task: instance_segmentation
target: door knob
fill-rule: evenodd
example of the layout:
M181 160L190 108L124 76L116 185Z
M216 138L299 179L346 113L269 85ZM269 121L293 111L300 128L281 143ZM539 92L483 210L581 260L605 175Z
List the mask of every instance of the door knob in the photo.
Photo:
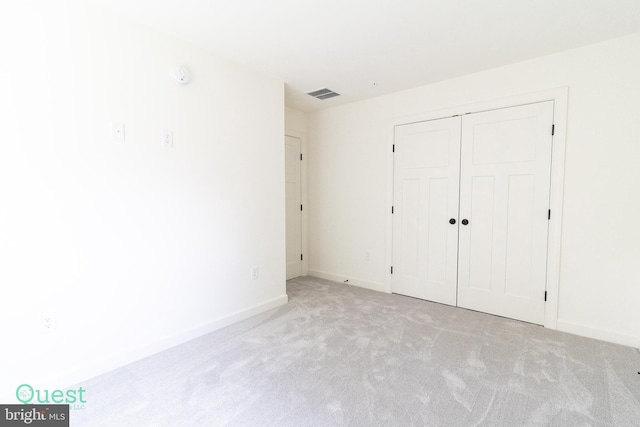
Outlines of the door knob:
M461 222L462 224L466 226L467 224L468 226L469 221L467 219L463 219Z
M454 224L456 223L456 220L453 218L452 217L449 221L449 223L453 225Z

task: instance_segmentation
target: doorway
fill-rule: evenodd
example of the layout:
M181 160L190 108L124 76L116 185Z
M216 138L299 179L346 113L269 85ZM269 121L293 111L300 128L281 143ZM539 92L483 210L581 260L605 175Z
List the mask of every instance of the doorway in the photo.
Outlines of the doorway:
M301 139L293 136L285 136L285 186L286 242L286 279L288 280L302 275L302 264L303 260L302 247L302 192L301 169L302 156L301 151Z

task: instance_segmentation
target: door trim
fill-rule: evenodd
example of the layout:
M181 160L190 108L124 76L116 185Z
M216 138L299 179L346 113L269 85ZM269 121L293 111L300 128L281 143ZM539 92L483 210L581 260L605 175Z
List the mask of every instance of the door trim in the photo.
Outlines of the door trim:
M392 148L394 143L395 126L460 115L547 101L554 101L554 117L555 133L553 139L551 172L550 205L552 215L549 224L547 263L547 300L545 308L544 328L557 329L558 321L558 307L560 272L560 263L562 228L565 161L568 96L568 87L561 87L542 91L464 105L423 113L401 116L389 120L387 127L388 131L387 168L387 206L391 207L393 203L393 181L394 177ZM386 224L385 243L386 253L385 258L388 266L392 265L393 216L389 207L386 216ZM391 281L392 277L389 269L387 269L384 286L386 292L391 293Z
M308 163L308 145L306 133L301 132L291 129L285 129L285 137L288 136L300 139L301 141L301 153L303 157L301 163L301 202L304 207L301 214L301 249L304 256L301 265L301 276L305 276L308 275L308 261L309 257L308 238L308 207L308 193L307 189L308 177L308 171L307 167Z

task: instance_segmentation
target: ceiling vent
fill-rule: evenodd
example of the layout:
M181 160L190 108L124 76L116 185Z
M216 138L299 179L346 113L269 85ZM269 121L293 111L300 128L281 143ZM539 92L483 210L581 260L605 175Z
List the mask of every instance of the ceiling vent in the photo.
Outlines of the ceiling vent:
M318 99L323 100L338 96L339 96L339 94L329 89L325 88L323 89L322 89L307 93L309 95Z

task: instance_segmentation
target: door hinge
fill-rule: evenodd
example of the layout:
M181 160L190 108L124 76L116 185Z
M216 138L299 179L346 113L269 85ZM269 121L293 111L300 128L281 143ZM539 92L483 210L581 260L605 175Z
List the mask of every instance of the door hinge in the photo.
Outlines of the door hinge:
M392 206L391 213L394 214L394 206Z
M301 262L303 259L303 254L301 254L300 256Z
M549 208L548 213L548 220L552 219L551 218L551 211Z
M301 203L300 208L300 210L303 211L303 206Z
M393 266L391 266L390 271L392 275L393 273Z
M395 152L395 144L393 144L392 147L392 152Z
M552 137L555 133L555 124L553 124L552 127Z
M301 152L300 154L300 160L302 161L303 160L303 156Z
M546 303L547 299L547 291L545 291L544 296L544 300Z

